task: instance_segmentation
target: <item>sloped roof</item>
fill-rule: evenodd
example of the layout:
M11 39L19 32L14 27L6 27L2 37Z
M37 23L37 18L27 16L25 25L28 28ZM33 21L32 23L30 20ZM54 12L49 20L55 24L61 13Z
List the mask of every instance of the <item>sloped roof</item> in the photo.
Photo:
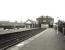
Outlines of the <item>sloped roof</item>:
M29 19L25 22L23 23L25 24L29 24L26 22L31 22L31 24L35 24L36 22Z

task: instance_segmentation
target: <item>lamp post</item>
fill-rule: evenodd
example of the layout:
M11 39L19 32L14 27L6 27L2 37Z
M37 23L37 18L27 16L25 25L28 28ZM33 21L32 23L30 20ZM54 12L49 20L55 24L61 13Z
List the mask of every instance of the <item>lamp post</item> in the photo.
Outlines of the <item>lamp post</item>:
M58 22L57 23L57 35L58 33ZM57 17L57 19L59 22L59 17Z

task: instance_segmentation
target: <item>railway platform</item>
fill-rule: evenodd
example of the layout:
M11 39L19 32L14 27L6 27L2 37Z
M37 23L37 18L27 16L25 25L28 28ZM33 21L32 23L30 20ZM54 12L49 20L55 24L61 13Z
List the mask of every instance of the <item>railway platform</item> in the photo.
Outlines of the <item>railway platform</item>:
M4 34L1 34L0 37L0 50L5 50L15 45L28 39L36 35L46 29L47 28L31 28L26 30L24 29L25 30L20 30L16 32L12 32Z
M28 30L37 29L35 28L28 28L30 29L24 28L20 28L22 29L12 29L2 30L0 31L0 35L3 34L8 34L16 32L24 31Z
M57 34L56 30L53 29L53 28L49 28L47 29L44 31L43 31L40 33L32 37L27 40L24 41L18 44L7 49L8 50L65 50L65 41L63 40L64 38L62 34L60 32Z

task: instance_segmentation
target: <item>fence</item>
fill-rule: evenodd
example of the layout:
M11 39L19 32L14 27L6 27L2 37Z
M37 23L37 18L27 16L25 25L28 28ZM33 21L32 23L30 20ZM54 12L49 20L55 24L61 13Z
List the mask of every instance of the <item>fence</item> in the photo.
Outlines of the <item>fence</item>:
M58 31L60 31L64 36L65 34L65 22L63 21L58 21Z

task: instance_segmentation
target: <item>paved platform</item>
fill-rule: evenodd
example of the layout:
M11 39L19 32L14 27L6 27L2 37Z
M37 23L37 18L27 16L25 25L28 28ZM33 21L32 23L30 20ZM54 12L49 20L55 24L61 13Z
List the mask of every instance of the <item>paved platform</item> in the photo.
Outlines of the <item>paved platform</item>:
M65 50L65 41L63 40L64 38L62 34L60 33L56 34L58 33L52 28L48 28L48 29L33 37L27 40L16 45L12 47L7 49L8 50Z
M14 29L2 30L1 29L0 34L4 34L11 33L23 31L35 29L37 28L27 28L29 29L25 28L20 28L22 29Z

